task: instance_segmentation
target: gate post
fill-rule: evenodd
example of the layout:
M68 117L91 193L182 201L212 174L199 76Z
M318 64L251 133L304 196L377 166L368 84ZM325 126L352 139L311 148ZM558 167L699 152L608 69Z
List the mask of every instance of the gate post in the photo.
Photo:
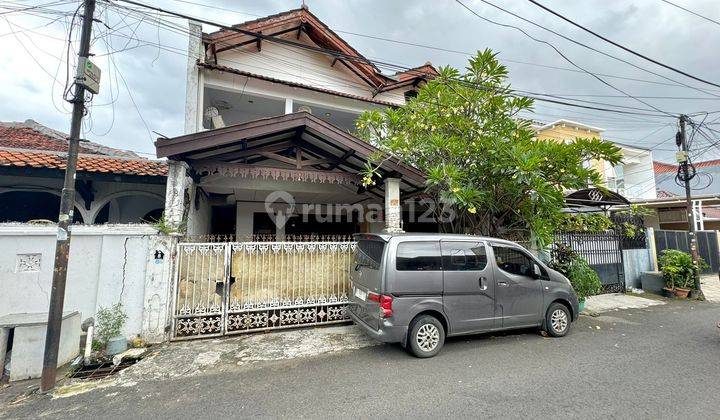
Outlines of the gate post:
M149 243L149 254L147 259L142 326L142 338L149 343L158 343L169 339L169 327L172 317L172 293L174 289L174 269L177 237L157 234L151 237Z
M225 243L224 264L224 279L223 277L224 284L222 301L221 324L221 332L224 336L227 332L228 314L230 303L230 297L232 282L232 243Z
M655 231L653 227L648 227L646 230L646 241L650 258L651 266L654 271L659 271L657 255L657 250L655 240Z

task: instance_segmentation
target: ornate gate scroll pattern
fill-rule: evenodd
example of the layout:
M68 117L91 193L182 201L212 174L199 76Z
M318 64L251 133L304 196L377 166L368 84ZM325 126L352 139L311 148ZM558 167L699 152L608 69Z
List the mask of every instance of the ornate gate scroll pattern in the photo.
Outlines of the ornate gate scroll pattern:
M225 292L227 281L227 245L220 243L200 243L194 244L182 243L178 245L176 271L176 283L173 323L173 334L175 338L208 337L222 335L225 318Z
M344 322L348 320L346 309L350 285L349 276L356 244L352 242L238 242L234 243L182 243L178 245L176 272L176 285L173 322L173 339L197 338L275 329Z
M233 280L228 299L229 304L226 325L228 334L320 324L344 322L348 319L346 312L349 289L349 273L355 247L355 242L248 242L231 244L231 271Z

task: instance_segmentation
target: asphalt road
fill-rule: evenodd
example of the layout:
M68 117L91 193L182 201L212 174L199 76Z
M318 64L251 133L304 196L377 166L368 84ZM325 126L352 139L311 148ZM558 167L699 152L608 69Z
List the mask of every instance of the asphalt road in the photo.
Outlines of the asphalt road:
M567 337L559 339L545 338L531 330L492 336L474 336L450 340L438 357L422 360L411 357L398 346L384 345L331 355L259 364L229 372L161 381L145 381L132 386L103 388L72 397L53 399L46 396L36 396L16 405L0 407L0 418L240 418L249 417L334 418L435 418L439 417L562 418L720 418L720 336L714 324L720 317L720 305L700 302L672 302L661 307L613 312L596 318L581 317Z

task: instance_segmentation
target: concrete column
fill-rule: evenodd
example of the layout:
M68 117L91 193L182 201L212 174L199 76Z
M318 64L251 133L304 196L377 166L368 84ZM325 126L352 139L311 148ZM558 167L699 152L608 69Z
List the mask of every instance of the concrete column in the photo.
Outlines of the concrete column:
M653 271L659 271L657 253L656 245L655 240L654 228L650 227L646 229L646 244L648 249L650 260L650 264Z
M202 45L202 30L201 25L195 22L189 22L188 56L186 75L186 91L185 114L185 121L184 130L185 134L195 133L201 129L202 125L198 125L198 119L200 122L203 114L202 103L203 87L199 80L201 72L197 65L197 59L204 63L204 51Z
M8 344L10 328L0 328L0 376L2 376L2 372L5 365L6 351Z
M285 101L285 114L289 114L293 113L293 105L294 103L292 98L286 98Z
M193 192L193 181L188 175L189 166L185 162L168 160L168 173L166 189L166 198L164 215L166 224L176 230L178 230L186 223Z
M385 227L382 232L389 233L400 233L404 232L402 228L402 218L400 198L400 178L389 178L385 180Z

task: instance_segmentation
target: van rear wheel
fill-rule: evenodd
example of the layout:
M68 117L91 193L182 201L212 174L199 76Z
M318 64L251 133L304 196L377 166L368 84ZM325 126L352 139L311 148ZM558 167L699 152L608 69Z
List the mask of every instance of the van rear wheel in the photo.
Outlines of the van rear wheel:
M445 332L443 327L439 320L432 316L428 315L422 315L414 320L411 324L408 340L407 347L416 357L423 358L427 358L432 357L439 353L444 343L445 336Z

